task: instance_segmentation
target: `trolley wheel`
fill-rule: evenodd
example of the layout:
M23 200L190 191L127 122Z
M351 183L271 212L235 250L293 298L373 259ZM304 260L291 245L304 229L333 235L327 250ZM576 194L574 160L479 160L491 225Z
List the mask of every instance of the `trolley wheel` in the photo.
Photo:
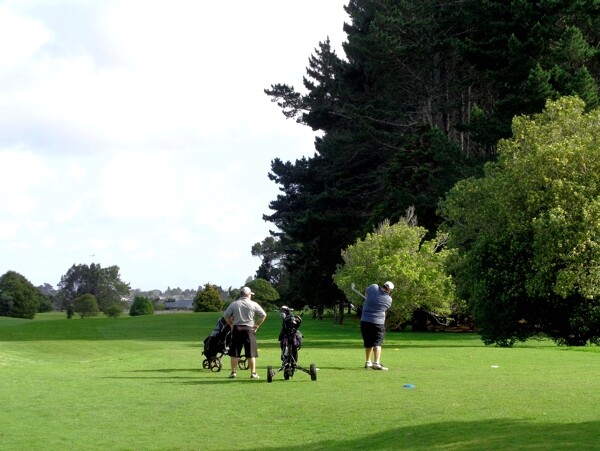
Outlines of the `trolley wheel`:
M285 380L289 380L293 375L293 370L291 369L285 369L284 372L284 378Z
M222 367L222 363L220 359L219 358L215 358L213 361L210 369L214 372L220 372Z
M316 381L317 379L317 372L316 365L314 364L310 364L310 376L312 381Z
M204 359L202 363L203 368L205 369L209 369L210 367L210 363L208 359Z
M268 366L267 371L267 381L268 383L272 383L273 379L273 371L272 366Z
M248 368L248 363L247 358L243 357L245 358L240 358L238 361L238 367L243 370L247 370Z

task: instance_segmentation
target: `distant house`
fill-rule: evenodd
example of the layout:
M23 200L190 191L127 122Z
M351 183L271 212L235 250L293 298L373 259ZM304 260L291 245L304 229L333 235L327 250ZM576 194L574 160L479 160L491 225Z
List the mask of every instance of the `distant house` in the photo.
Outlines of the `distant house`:
M173 301L168 301L164 302L165 310L193 310L194 308L193 304L193 300L175 300Z

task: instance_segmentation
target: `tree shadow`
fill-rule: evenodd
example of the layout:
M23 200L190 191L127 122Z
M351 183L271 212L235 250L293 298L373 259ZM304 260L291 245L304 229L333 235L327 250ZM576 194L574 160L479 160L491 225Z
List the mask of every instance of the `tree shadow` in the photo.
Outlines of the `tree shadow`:
M463 451L502 450L600 450L600 421L577 423L537 423L529 421L493 419L485 421L436 423L424 425L400 427L378 433L347 440L325 440L307 443L294 442L293 448L305 447L312 450L332 449L355 450L375 449L380 450L459 450ZM287 446L253 448L257 450L283 451L291 449Z

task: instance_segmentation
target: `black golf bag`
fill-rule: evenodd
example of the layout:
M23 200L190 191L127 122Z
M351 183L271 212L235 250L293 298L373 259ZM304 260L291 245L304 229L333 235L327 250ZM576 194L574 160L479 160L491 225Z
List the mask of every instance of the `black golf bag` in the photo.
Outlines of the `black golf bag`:
M203 361L203 368L218 372L222 367L222 362L221 360L224 355L228 355L231 344L231 327L227 323L222 316L218 321L215 327L209 336L204 339L204 347L202 353L205 357ZM248 369L246 357L241 357L238 361L238 367L241 369Z
M211 369L211 371L220 371L222 366L221 358L228 353L231 340L231 328L222 316L209 336L204 339L204 347L202 353L205 357L203 364L203 369Z
M283 370L285 380L289 380L294 374L297 369L311 375L311 380L316 381L317 377L317 370L315 364L310 364L309 370L298 365L298 352L302 346L303 336L299 329L302 323L302 317L293 314L293 309L284 306L280 308L280 312L282 319L282 328L279 337L281 352L281 367L275 371L272 366L268 366L267 373L267 382L273 382L273 376Z

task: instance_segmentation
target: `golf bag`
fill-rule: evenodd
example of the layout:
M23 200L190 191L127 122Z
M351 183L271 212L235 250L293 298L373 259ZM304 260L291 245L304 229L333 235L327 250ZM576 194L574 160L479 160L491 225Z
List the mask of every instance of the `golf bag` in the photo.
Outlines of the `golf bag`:
M221 358L228 353L231 340L231 328L222 316L211 333L203 342L204 346L202 353L205 357L203 364L203 369L211 369L211 371L220 371L222 366Z
M293 314L293 309L283 306L279 309L282 319L282 328L279 337L281 352L281 367L275 371L272 366L268 366L267 373L267 382L271 383L276 374L283 371L285 380L289 380L294 374L297 369L310 375L312 381L316 381L317 377L317 370L315 364L310 364L309 370L298 365L298 352L302 346L303 336L299 329L302 323L302 317Z
M203 341L204 347L202 353L205 358L203 361L203 368L218 372L222 367L222 359L224 355L228 355L231 344L231 328L222 316L218 321L215 327L209 336ZM246 358L239 358L238 365L240 369L247 369L247 363Z
M302 344L303 336L299 329L302 323L302 318L296 315L289 314L285 315L282 314L283 318L281 331L278 339L280 343L281 351L281 358L283 363L286 352L290 352L293 360L297 362L298 358L298 352Z

